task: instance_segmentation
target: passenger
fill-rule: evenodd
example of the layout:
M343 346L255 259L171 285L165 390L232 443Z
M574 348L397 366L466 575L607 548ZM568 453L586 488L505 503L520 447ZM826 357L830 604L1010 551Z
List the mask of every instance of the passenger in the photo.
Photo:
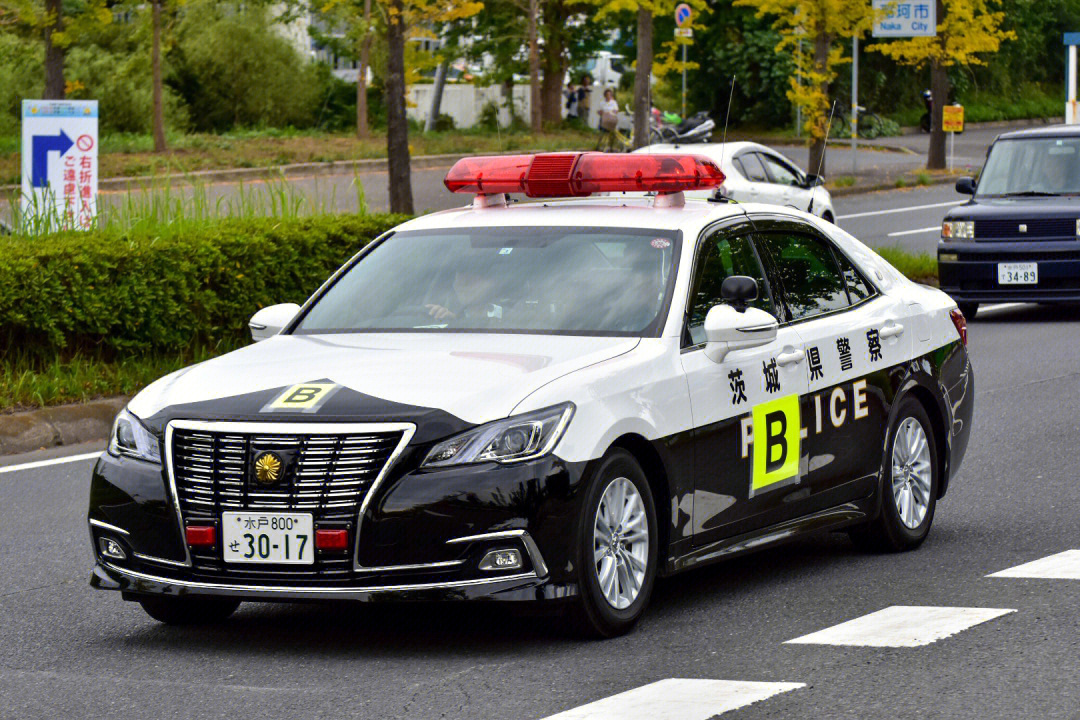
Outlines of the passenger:
M503 308L493 302L498 284L497 273L493 263L479 263L476 265L459 269L455 272L449 295L443 304L425 304L429 315L437 321L452 320L467 321L455 323L461 326L470 326L489 325L494 318L503 318Z

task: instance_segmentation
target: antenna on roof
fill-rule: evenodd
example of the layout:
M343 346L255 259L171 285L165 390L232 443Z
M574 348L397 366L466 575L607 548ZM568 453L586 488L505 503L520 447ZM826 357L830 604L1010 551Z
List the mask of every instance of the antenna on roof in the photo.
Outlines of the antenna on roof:
M726 138L731 107L733 100L733 94L736 81L736 77L733 73L729 95L729 99L725 115L725 121L722 139L720 159L720 167L723 172L723 165L724 155L726 151ZM713 198L727 200L727 198L721 194L721 188L718 187Z
M825 139L821 154L819 157L819 164L814 177L820 177L821 171L827 149L828 140L831 133L831 125L836 107L836 100L834 100L830 109L829 119L827 127ZM813 204L816 193L812 191L810 201L806 212L813 215Z

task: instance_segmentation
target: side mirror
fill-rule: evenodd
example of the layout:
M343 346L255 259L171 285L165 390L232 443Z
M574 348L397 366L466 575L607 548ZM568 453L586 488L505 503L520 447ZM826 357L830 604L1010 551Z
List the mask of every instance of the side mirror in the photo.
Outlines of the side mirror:
M825 185L825 181L824 177L813 174L807 174L804 185L808 189Z
M249 327L253 341L257 342L268 338L279 333L296 316L300 309L300 305L293 303L286 303L266 307L255 313L249 322Z
M974 178L970 177L963 177L958 179L955 187L957 192L963 194L974 195L976 190L976 184Z
M778 330L778 322L771 314L756 308L750 308L740 311L729 305L715 305L707 314L704 326L706 341L704 351L707 357L714 362L721 363L729 352L764 345L775 340Z

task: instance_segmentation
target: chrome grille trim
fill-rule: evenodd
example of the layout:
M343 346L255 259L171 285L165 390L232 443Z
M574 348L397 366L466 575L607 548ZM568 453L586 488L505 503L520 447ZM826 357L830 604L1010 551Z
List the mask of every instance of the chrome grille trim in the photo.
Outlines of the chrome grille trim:
M242 508L243 468L243 449L246 438L253 442L268 442L282 446L290 444L281 440L282 435L328 436L312 439L313 444L327 446L322 452L328 452L339 439L333 436L384 433L401 433L400 438L361 500L356 524L352 563L354 569L359 570L359 544L361 524L371 499L415 433L417 427L411 423L373 423L255 422L175 420L168 422L165 431L166 470L186 561L177 565L193 567L190 549L183 540L184 519L175 475L176 461L173 436L177 430L192 431L184 445L197 446L189 440L198 439L210 443L196 448L213 453L215 435L223 446L218 453L235 456L235 480L222 480L220 507ZM291 503L289 493L263 493L269 498L250 501L247 506L258 510L311 510L320 504L317 497L314 502L296 501ZM360 446L375 444L377 440L353 439L340 445L347 452L377 452ZM366 467L349 467L340 472L321 474L352 481L356 474L371 470L370 464ZM327 495L323 507L329 510L345 508L355 504L355 500L340 501ZM205 477L204 481L213 485L212 466L194 472ZM188 495L183 502L214 507L214 503L196 499ZM190 448L180 447L179 452L187 461ZM354 495L360 492L357 488L347 492ZM305 465L299 460L296 472Z

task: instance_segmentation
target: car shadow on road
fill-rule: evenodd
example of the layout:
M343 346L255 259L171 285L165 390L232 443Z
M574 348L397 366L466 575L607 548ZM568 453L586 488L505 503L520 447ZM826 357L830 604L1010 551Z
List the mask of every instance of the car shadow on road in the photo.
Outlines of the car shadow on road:
M169 628L149 621L126 637L144 647L157 645L163 650L214 648L214 652L243 657L283 651L313 650L321 656L380 658L435 657L461 657L482 652L487 659L519 657L523 647L533 651L579 645L586 640L552 604L517 604L492 602L383 604L340 601L320 603L246 603L226 622L214 625ZM799 539L781 546L658 580L644 623L630 637L635 644L665 632L687 612L712 614L719 611L736 615L746 609L746 600L771 596L777 589L808 580L826 582L825 576L852 571L852 564L877 562L876 557L857 550L844 534L828 534Z

